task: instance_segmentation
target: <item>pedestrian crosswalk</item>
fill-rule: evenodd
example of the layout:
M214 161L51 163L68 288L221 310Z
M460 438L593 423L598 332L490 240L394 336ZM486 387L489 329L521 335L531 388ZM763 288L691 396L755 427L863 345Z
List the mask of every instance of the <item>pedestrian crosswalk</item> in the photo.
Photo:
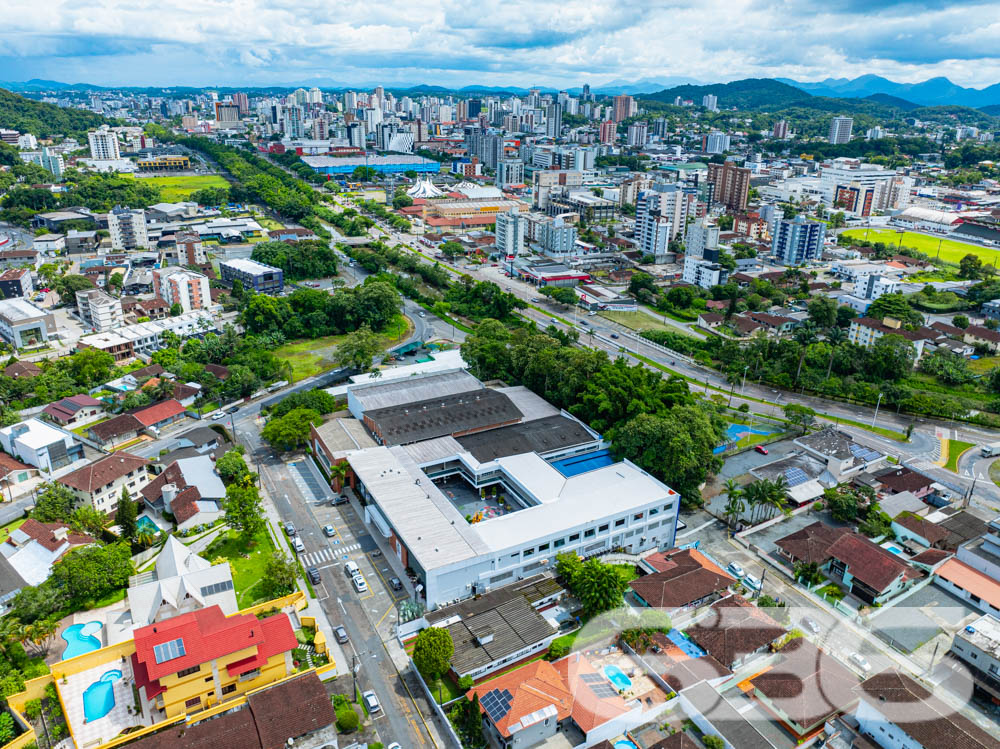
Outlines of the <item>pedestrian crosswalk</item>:
M326 548L316 552L311 552L300 555L302 562L307 566L316 566L338 560L361 548L360 542L348 545L338 545L331 548Z

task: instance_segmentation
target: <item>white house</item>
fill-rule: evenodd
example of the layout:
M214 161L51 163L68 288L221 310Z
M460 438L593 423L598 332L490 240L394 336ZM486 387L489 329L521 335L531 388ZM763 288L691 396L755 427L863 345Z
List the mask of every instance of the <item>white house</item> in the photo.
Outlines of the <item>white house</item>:
M70 464L84 457L83 445L76 441L73 436L38 419L30 419L20 423L0 429L0 444L5 452L23 462L49 472Z

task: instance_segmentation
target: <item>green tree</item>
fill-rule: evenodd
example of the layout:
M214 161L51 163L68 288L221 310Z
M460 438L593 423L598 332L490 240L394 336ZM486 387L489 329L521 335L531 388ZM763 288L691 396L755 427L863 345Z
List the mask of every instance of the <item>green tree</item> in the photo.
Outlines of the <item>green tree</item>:
M295 562L283 553L276 552L267 560L261 582L264 597L271 600L287 595L295 591L297 587L297 566Z
M69 373L78 384L87 387L92 387L104 383L111 378L115 365L114 358L110 353L94 348L85 348L75 351L67 360Z
M95 538L99 538L110 522L109 518L103 513L97 510L91 504L86 504L74 509L70 517L70 525L79 532L89 535Z
M75 501L75 496L71 490L63 484L55 482L46 482L39 487L36 496L35 506L30 515L36 520L43 523L60 522L68 522L72 514Z
M793 424L799 427L803 435L815 423L816 411L811 408L797 404L789 403L782 408L786 419Z
M969 318L965 315L955 315L952 319L952 324L956 327L964 330L969 327L970 323Z
M175 303L170 306L169 312L170 317L177 317L183 313L183 309L180 303Z
M265 529L266 525L264 508L257 489L246 476L243 481L230 484L226 489L225 510L225 519L230 527L238 531L245 544L252 545L256 536Z
M120 295L124 284L124 275L120 272L114 272L110 277L107 282L108 289L117 295Z
M902 293L884 294L875 300L868 309L867 316L880 320L889 317L910 324L920 324L922 317L919 312L915 311Z
M819 565L815 562L799 562L794 567L795 578L804 584L811 587L822 583L825 579L825 577L819 568Z
M368 371L373 368L373 360L384 352L384 348L379 336L365 325L352 333L335 349L334 359L338 365L357 369L363 372Z
M965 279L979 279L983 274L983 264L981 259L975 254L970 253L961 258L959 265L959 277Z
M540 293L549 297L560 304L567 307L575 305L578 301L578 297L573 289L565 287L558 287L546 286L541 289Z
M824 492L825 501L828 507L834 520L847 523L852 522L856 519L859 511L857 496L853 492L847 491L839 491L835 489L829 489Z
M251 474L243 456L246 449L241 445L237 445L225 453L216 462L216 470L223 482L227 485L235 481L239 481Z
M564 552L556 555L556 569L557 573L565 583L568 588L573 589L574 581L581 568L583 563L579 556L574 552Z
M706 749L725 749L726 745L724 740L718 736L710 734L705 734L701 739Z
M55 289L58 293L63 304L70 306L76 306L76 292L96 288L93 282L85 276L69 274L60 277L55 280Z
M588 615L592 616L618 607L622 605L624 593L627 588L627 584L614 566L602 563L595 558L585 561L575 576L572 592L580 601Z
M809 319L813 321L818 328L832 328L836 323L836 317L838 305L836 300L826 297L821 296L811 299L808 305L808 311Z
M454 650L454 644L450 633L447 629L436 627L428 627L420 632L415 641L412 656L414 663L422 675L427 679L434 680L440 677L448 671Z
M238 301L242 299L244 295L244 285L240 279L233 279L232 286L230 292L230 296L234 299Z
M734 222L734 217L731 215L723 215L718 218L717 222L718 226L721 231L729 231L732 229Z
M0 744L4 745L12 741L16 737L14 722L12 715L8 712L0 713Z
M274 447L286 451L291 450L305 445L309 438L310 430L310 424L318 425L322 423L322 416L314 410L303 408L297 408L280 417L270 419L261 431L261 437Z
M447 257L452 258L465 255L465 249L461 243L452 240L443 243L438 247L439 251Z
M64 592L69 599L80 602L85 602L97 599L114 590L125 588L133 570L130 545L126 543L116 543L105 546L90 546L73 549L53 566L51 577L43 586L48 586Z
M119 528L121 538L126 540L135 541L138 532L137 517L137 506L130 496L126 487L123 487L116 512L115 521Z

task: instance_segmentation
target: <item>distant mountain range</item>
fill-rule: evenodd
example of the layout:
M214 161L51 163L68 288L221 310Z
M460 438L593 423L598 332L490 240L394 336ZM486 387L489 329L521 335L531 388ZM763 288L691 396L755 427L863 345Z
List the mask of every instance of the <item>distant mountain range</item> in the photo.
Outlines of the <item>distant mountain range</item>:
M818 82L803 82L782 78L775 79L814 95L843 98L864 98L876 95L887 95L924 106L964 106L976 108L1000 104L1000 83L980 89L962 87L943 77L934 78L918 83L898 83L876 75L866 75L853 79L831 78Z

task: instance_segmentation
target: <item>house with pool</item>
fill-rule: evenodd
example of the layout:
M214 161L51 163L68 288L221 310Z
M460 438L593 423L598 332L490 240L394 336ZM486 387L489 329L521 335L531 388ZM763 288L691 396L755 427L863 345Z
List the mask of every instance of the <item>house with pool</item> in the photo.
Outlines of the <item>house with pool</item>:
M76 623L62 633L68 645L64 659L52 665L50 674L28 682L25 691L8 698L8 705L19 719L29 701L41 697L49 684L56 687L75 746L114 745L169 725L191 724L204 710L229 704L235 709L258 690L283 681L297 672L291 652L298 646L294 629L302 625L297 612L306 606L304 595L300 592L229 616L217 605L186 612L137 628L133 638L103 648L103 624L98 621ZM18 739L31 740L33 728Z

